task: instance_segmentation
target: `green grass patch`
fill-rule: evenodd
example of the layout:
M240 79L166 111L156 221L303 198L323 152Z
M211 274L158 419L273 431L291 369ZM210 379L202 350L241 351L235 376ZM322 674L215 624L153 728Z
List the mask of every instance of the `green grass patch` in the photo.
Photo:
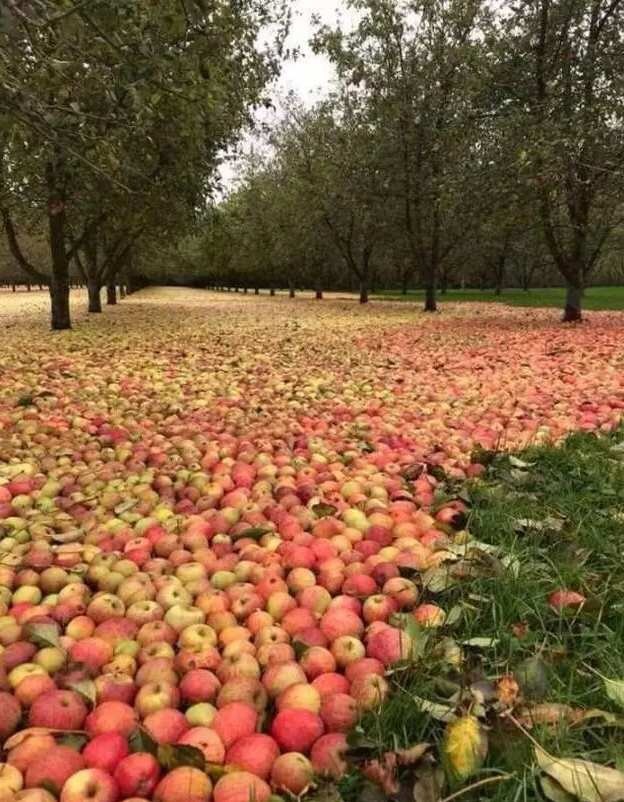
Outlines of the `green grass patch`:
M607 436L574 434L558 447L531 448L516 456L495 455L485 477L461 490L471 502L467 528L474 540L497 547L489 563L476 569L475 575L436 593L424 589L423 600L441 605L455 621L430 635L422 659L392 674L393 691L380 710L367 714L352 739L365 755L377 756L425 741L433 745L432 754L438 757L446 724L421 708L423 698L436 705L436 714L448 707L462 715L472 712L481 718L490 744L484 765L466 784L500 774L512 776L462 795L463 800L494 800L498 802L536 802L544 799L530 739L510 721L499 701L488 697L504 675L514 678L521 690L512 712L518 720L529 710L572 711L551 724L533 721L529 733L552 754L561 757L577 757L624 770L624 706L608 696L602 677L624 680L624 431ZM561 615L550 607L548 596L559 587L577 591L587 598L585 605ZM363 790L351 775L343 782L343 795L349 800ZM457 647L461 648L462 661L448 658ZM580 721L582 714L594 710L603 711ZM413 768L402 773L413 784ZM402 785L399 798L404 798L409 789ZM446 795L457 790L447 786Z
M523 307L563 307L566 291L562 288L536 288L527 292L517 289L507 289L497 296L493 290L450 290L445 294L439 294L437 299L441 302L491 302ZM610 287L591 287L586 290L583 302L584 308L590 310L624 310L624 286L612 286ZM424 301L424 293L420 291L411 291L405 295L396 290L383 290L373 296L379 299L419 302Z

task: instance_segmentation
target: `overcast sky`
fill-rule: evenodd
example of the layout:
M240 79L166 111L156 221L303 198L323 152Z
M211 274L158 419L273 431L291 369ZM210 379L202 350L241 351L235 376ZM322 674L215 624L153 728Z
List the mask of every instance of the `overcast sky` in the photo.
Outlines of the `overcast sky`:
M308 42L313 35L315 28L311 21L312 15L319 15L323 23L334 25L339 16L346 27L352 24L354 17L353 12L346 10L346 0L292 0L292 22L287 44L289 50L299 50L298 58L284 62L280 77L274 89L273 94L279 113L279 98L284 96L290 91L294 91L304 102L311 104L329 92L334 75L333 67L325 56L313 54ZM230 189L235 181L237 169L236 163L225 163L221 171L226 187ZM251 136L243 145L243 149L248 149L254 140ZM266 119L267 115L262 112L262 120ZM274 115L268 115L268 121Z
M312 101L326 91L334 73L327 59L323 56L313 54L308 43L314 32L314 28L311 22L312 14L319 14L323 23L334 24L339 13L344 20L349 18L350 13L345 11L345 3L340 0L293 0L292 6L293 10L292 26L288 42L289 48L298 48L302 51L299 59L285 63L279 84L282 91L293 90L303 98Z

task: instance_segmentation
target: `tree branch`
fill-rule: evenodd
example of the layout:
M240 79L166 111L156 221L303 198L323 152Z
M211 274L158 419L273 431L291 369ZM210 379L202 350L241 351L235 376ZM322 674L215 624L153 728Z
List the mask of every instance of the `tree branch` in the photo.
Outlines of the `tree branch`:
M0 211L10 251L13 256L23 270L29 275L34 278L40 283L48 283L50 277L37 269L25 256L21 248L13 222L7 208L1 207Z

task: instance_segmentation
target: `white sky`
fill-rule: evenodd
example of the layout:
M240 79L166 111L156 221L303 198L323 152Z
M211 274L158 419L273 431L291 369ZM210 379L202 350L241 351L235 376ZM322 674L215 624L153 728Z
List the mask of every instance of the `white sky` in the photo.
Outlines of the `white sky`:
M292 16L290 33L286 43L289 50L299 50L297 59L286 61L283 65L281 74L271 94L279 113L279 99L291 91L295 92L305 103L310 105L328 93L335 75L333 67L324 55L314 55L308 43L316 29L311 20L313 15L319 15L322 23L334 26L339 16L346 27L351 27L355 18L354 12L346 10L346 0L291 0ZM229 188L236 182L236 162L223 164L221 172L225 187ZM270 122L272 114L260 113L260 119ZM243 145L243 150L248 149L254 140L251 136Z
M292 0L293 15L288 43L289 48L300 48L301 54L299 59L285 63L279 85L281 91L293 90L307 101L312 102L327 91L334 74L333 69L326 57L313 54L308 44L315 31L311 21L312 14L319 15L323 23L335 25L339 14L346 23L353 13L346 11L344 0Z

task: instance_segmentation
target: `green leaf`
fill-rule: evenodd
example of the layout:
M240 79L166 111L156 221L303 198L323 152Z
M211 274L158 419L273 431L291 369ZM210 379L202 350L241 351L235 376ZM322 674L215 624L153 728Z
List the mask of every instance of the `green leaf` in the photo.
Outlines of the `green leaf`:
M89 740L89 737L85 734L71 732L67 732L56 739L59 745L68 746L76 751L80 752Z
M453 706L432 702L417 696L411 697L419 710L431 716L438 721L447 722L451 722L456 720L455 708Z
M73 690L81 696L91 707L95 707L97 703L97 689L93 680L89 679L85 679L68 685L69 689Z
M44 790L51 794L54 798L58 797L61 789L54 783L50 780L45 780L40 783L40 787Z
M463 645L471 647L480 649L491 648L495 646L499 643L499 639L494 638L482 637L474 637L467 640L463 641Z
M165 770L169 771L182 766L189 766L204 771L206 767L206 763L204 755L201 750L196 747L188 745L182 745L166 744L158 746L156 756L159 763Z
M131 752L146 752L156 756L158 752L159 747L156 741L143 728L139 727L131 734L128 741Z
M335 515L337 511L336 507L332 505L324 503L320 503L313 506L312 510L317 517L321 518L326 517L330 517Z
M309 647L308 645L300 641L294 641L292 645L295 655L297 661L308 651Z
M405 613L396 613L391 618L391 623L404 631L412 639L412 648L409 657L409 661L423 657L431 635L431 631L419 625L415 618L411 614Z
M272 530L262 527L251 527L231 536L233 540L237 540L247 538L258 541L265 535L270 533Z
M60 648L59 629L57 625L53 623L34 623L26 625L25 630L26 639L35 645L41 648L53 647Z
M463 606L460 604L456 604L450 609L446 618L445 625L449 627L459 623L463 615Z
M513 672L525 697L531 699L537 700L545 698L549 688L549 682L545 663L541 658L536 656L527 659L520 663Z
M624 680L617 680L605 678L604 681L605 690L609 698L620 707L624 709Z

